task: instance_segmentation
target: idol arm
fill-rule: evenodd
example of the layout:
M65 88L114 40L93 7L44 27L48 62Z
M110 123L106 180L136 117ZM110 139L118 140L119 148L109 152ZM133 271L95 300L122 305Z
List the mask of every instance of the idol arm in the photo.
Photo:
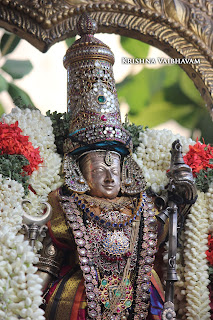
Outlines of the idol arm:
M48 288L51 282L57 278L58 278L61 267L64 257L62 250L58 249L56 245L53 242L48 232L47 231L47 235L43 241L43 247L40 253L39 261L37 265L36 265L38 269L37 273L43 281L42 284L42 291L45 292Z
M33 251L34 250L35 242L39 237L43 237L43 247L40 253L39 257L39 261L37 265L38 269L37 273L43 281L42 284L42 291L45 292L51 282L54 278L58 276L61 265L63 259L61 250L59 250L53 242L50 236L47 225L48 221L52 218L52 209L51 205L47 202L42 202L46 207L46 211L43 215L39 216L32 216L25 211L23 217L22 231L25 235L25 236L29 241ZM21 202L24 210L24 204L31 202L25 199Z

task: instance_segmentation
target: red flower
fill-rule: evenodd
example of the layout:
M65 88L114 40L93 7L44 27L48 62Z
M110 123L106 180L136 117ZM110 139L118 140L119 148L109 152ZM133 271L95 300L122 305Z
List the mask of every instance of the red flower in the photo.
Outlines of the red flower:
M212 266L213 266L213 238L210 233L208 236L208 246L209 248L206 252L207 259Z
M0 122L0 149L1 153L6 154L17 154L25 156L29 162L29 165L23 167L23 170L29 175L31 175L34 170L38 169L38 165L43 162L43 161L40 156L39 148L34 148L32 144L29 140L29 138L30 137L21 135L22 131L18 126L18 121L13 124L10 125L3 123Z
M199 141L198 143L198 137L194 146L189 145L189 150L187 154L183 157L185 163L191 167L192 169L193 174L196 178L196 174L202 169L206 170L209 166L209 168L213 168L213 164L209 164L210 159L213 159L213 148L208 144L207 146L204 142L202 145Z

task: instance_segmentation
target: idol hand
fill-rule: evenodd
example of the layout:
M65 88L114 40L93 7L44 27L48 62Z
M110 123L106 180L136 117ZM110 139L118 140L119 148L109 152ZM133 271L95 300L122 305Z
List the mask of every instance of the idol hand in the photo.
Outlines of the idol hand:
M29 240L33 250L34 247L35 241L36 240L37 240L39 236L45 237L46 236L46 232L48 228L46 225L49 220L51 219L52 215L52 209L49 203L45 202L41 202L46 205L47 209L45 214L41 216L32 216L25 212L23 216L23 223L22 228L27 235ZM22 205L23 207L23 203L32 203L28 200L24 200L22 201Z

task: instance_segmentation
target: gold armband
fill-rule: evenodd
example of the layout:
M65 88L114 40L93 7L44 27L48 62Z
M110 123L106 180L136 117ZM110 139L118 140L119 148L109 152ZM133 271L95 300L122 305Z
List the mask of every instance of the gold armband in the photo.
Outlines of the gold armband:
M40 253L40 256L39 261L37 265L39 271L45 272L50 274L56 277L58 277L58 276L63 259L63 252L57 248L48 234L43 243L43 247Z

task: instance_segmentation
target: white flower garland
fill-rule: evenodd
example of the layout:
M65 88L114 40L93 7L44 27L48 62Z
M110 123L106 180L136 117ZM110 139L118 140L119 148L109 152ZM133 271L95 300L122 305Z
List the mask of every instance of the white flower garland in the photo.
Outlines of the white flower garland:
M186 290L186 299L187 303L186 310L187 320L210 320L210 315L209 311L210 307L209 292L207 288L209 283L208 270L208 266L205 252L208 248L208 237L207 237L209 229L208 220L208 209L206 205L207 203L204 192L198 192L198 201L191 207L191 212L188 216L185 225L185 239L184 248L185 266L184 271Z
M3 178L0 174L0 223L1 227L0 232L0 318L6 320L15 320L20 319L35 320L44 320L43 314L44 314L43 310L39 309L42 301L41 296L41 279L35 273L37 269L32 265L38 261L27 241L24 241L24 236L17 233L20 231L22 223L22 217L24 212L21 203L24 195L24 191L21 184L8 178Z
M30 184L36 192L35 195L31 190L28 195L24 198L24 191L21 184L8 178L4 179L0 176L0 223L3 227L0 231L0 318L6 320L15 320L19 319L36 320L45 320L43 310L39 308L42 302L41 293L41 280L39 276L34 273L38 270L32 265L39 261L37 257L33 252L27 241L24 241L24 236L17 232L21 230L22 218L24 212L21 203L23 198L30 200L31 204L24 207L30 215L40 215L43 211L42 201L47 201L49 192L61 186L63 182L59 175L61 164L61 158L56 152L56 147L54 143L54 139L52 124L49 117L45 117L37 110L32 111L28 109L22 110L16 107L9 115L3 115L1 120L8 124L15 123L17 120L19 126L23 131L22 135L27 135L35 148L39 147L41 157L44 161L39 167L30 177ZM41 242L38 240L36 244L37 250L42 247Z
M177 266L178 276L180 280L176 283L175 292L177 301L176 302L178 312L177 315L183 320L185 319L206 320L212 319L209 312L210 308L209 293L207 287L209 283L208 274L208 264L205 253L208 248L207 244L208 242L207 237L209 232L213 232L213 186L210 186L208 192L204 194L205 193L198 192L198 198L197 203L193 206L185 224L186 228L183 236L182 243L184 248L183 257L185 263L184 267L180 262Z

